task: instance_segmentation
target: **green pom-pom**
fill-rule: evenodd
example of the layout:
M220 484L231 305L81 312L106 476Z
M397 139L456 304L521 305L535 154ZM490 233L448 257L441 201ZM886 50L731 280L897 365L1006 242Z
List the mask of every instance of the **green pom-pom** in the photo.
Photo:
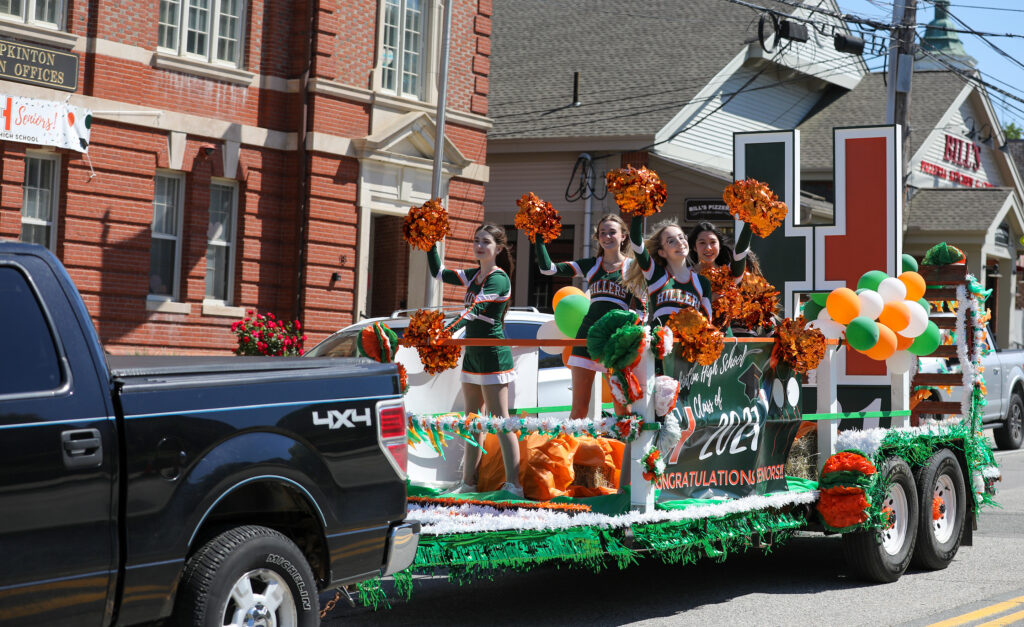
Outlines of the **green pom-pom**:
M619 329L626 326L635 326L639 317L633 312L621 310L612 310L604 315L593 324L587 333L587 348L591 358L599 362L604 363L603 357L612 335Z
M957 248L946 243L942 242L929 249L922 260L922 265L947 265L967 260L964 253Z
M617 371L629 366L636 360L644 334L643 328L634 324L627 326L623 326L615 330L605 347L602 364L606 367Z
M393 362L396 356L399 339L396 333L386 325L380 324L381 328L384 334L387 337L390 348L389 355L384 356L387 362Z

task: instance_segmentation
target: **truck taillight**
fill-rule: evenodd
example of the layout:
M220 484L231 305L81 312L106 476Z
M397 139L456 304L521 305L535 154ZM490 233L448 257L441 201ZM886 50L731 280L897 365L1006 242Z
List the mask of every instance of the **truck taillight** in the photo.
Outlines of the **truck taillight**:
M380 441L383 449L403 478L407 472L408 456L408 442L406 430L406 417L404 405L400 402L396 404L390 402L378 404L377 409Z

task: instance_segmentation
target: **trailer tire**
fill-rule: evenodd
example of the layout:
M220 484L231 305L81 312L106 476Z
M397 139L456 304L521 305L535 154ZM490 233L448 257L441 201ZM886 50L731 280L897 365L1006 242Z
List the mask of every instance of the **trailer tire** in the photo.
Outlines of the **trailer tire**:
M1018 450L1024 442L1024 400L1015 392L1010 398L1010 402L1004 423L993 430L993 437L997 446L1001 450Z
M910 467L901 458L893 457L886 460L882 472L890 484L882 506L893 510L893 526L879 531L862 531L843 534L843 547L847 563L854 575L863 580L882 583L890 583L898 580L910 564L918 531L918 492Z
M243 526L228 530L210 540L188 560L182 579L175 608L175 623L181 626L220 627L227 625L262 624L271 615L276 621L272 624L300 627L314 627L319 624L319 601L316 581L304 555L292 541L275 530L259 526Z
M946 568L955 556L960 546L967 510L966 486L958 460L949 449L942 449L934 454L918 472L917 481L920 509L918 537L912 560L914 566L931 570L940 570ZM944 504L944 510L939 519L934 519L932 503L940 497Z

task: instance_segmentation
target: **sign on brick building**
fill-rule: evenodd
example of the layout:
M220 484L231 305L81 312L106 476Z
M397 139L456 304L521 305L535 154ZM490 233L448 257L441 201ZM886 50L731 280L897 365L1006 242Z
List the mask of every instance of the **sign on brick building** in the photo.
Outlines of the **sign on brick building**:
M76 54L8 40L0 38L0 78L13 81L73 92L77 89L79 59Z
M0 94L0 141L10 141L64 148L86 153L89 145L91 121L91 111L65 103L38 99Z

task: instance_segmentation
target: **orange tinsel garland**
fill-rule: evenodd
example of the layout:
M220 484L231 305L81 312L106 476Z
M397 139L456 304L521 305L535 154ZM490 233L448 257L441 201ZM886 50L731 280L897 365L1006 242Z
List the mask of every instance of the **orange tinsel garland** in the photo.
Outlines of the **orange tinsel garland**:
M864 490L860 488L838 486L821 490L817 508L827 525L837 529L847 528L864 522L868 519L867 509L869 505Z
M728 206L731 214L749 225L753 233L763 238L771 234L783 221L788 211L786 204L778 200L777 196L766 184L754 179L747 179L742 181L738 181L727 187L723 194L723 199Z
M865 475L871 475L876 474L877 470L873 463L866 457L858 453L850 451L841 451L829 457L822 469L821 476L834 472L843 471L854 471L859 472Z
M667 191L657 173L642 166L638 169L628 164L626 167L610 171L606 174L607 189L613 193L616 201L622 212L630 215L644 217L657 213L667 198Z
M562 227L560 214L554 208L551 203L542 200L532 193L526 193L516 203L519 209L514 218L514 224L515 228L525 233L530 241L535 241L539 234L545 243L552 241L560 235Z
M666 323L672 330L675 341L680 347L681 357L691 362L695 361L702 365L710 365L718 358L724 347L724 338L721 332L712 325L708 321L701 313L693 309L687 308L678 311L672 314Z
M777 298L779 294L775 287L761 277L746 271L740 283L739 289L742 300L739 314L735 316L734 321L750 329L755 329L762 326L772 326L774 314L778 306Z
M458 507L462 505L471 505L486 506L501 510L508 509L544 509L579 513L593 511L589 505L564 503L509 501L493 501L473 499L464 499L449 497L418 497L410 496L407 500L412 503Z
M400 343L405 346L415 347L426 372L430 374L437 374L457 366L460 352L459 347L443 343L452 336L444 326L443 315L440 311L417 310L411 318L406 331Z
M448 220L448 212L441 204L440 199L431 199L420 207L413 207L405 217L402 228L403 238L411 245L424 251L428 251L437 243L453 233Z
M785 318L775 328L775 341L772 352L771 363L775 364L780 360L788 364L798 373L806 373L816 368L825 354L826 340L821 330L805 327L807 321L801 316L796 320Z

